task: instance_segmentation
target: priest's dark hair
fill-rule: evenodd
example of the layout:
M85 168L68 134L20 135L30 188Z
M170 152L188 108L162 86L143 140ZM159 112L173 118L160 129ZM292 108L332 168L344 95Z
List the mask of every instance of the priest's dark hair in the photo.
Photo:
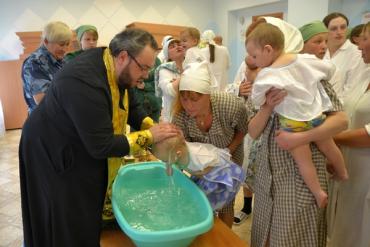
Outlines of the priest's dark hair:
M158 50L158 45L152 34L144 30L136 28L127 28L116 35L111 41L109 45L109 50L110 48L111 53L115 58L119 53L124 50L128 52L130 55L135 56L141 52L144 47L148 45L155 50Z

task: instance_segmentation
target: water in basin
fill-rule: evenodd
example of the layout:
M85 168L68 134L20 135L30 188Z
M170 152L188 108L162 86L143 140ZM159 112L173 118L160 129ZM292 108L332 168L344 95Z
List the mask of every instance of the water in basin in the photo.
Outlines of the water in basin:
M172 177L163 177L165 178L153 179L148 183L138 180L126 181L126 189L121 191L119 198L123 198L122 202L118 202L120 210L127 221L133 228L143 231L156 231L178 229L193 225L199 222L202 217L201 209L188 190L186 190L173 182Z

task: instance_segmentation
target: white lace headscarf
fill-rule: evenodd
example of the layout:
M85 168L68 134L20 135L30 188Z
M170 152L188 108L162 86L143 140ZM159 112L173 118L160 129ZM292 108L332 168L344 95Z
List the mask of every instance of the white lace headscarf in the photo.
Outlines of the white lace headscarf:
M190 91L197 92L203 94L209 94L217 89L217 82L210 70L208 62L205 61L200 63L189 63L186 67L183 73L182 73L179 85L179 91Z
M277 27L283 32L285 41L284 47L286 47L284 49L286 53L298 53L303 49L304 43L301 32L300 32L298 28L287 22L278 18L272 17L263 17L266 21L266 22L271 24Z
M205 43L207 43L215 45L214 39L216 35L215 34L212 30L207 30L203 32L201 36L201 40Z
M172 37L168 39L164 44L162 49L163 51L164 58L165 60L163 61L167 62L169 58L168 48L171 43L179 40L173 39Z

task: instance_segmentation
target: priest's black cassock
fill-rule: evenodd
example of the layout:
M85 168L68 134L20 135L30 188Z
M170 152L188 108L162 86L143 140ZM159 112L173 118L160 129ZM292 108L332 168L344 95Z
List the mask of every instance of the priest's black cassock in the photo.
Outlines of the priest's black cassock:
M103 52L105 48L96 48L85 52L66 65L56 76L43 100L38 107L28 118L23 128L19 151L20 167L21 198L25 247L80 247L85 246L92 247L99 246L102 209L107 185L107 157L120 157L128 154L130 149L127 139L122 135L114 135L112 123L112 102L106 68L103 61ZM132 96L129 89L129 109L128 124L138 130L146 114Z

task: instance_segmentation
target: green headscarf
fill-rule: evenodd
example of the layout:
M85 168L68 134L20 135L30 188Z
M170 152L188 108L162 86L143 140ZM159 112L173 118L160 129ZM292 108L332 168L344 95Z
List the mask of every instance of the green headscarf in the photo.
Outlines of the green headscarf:
M97 28L95 26L89 25L82 25L80 26L75 30L77 35L77 40L80 41L81 41L81 39L83 35L86 31L95 31L97 34Z
M327 33L328 31L328 30L322 21L318 21L318 20L309 23L299 28L300 31L302 35L304 42L305 42L314 36L320 33Z

